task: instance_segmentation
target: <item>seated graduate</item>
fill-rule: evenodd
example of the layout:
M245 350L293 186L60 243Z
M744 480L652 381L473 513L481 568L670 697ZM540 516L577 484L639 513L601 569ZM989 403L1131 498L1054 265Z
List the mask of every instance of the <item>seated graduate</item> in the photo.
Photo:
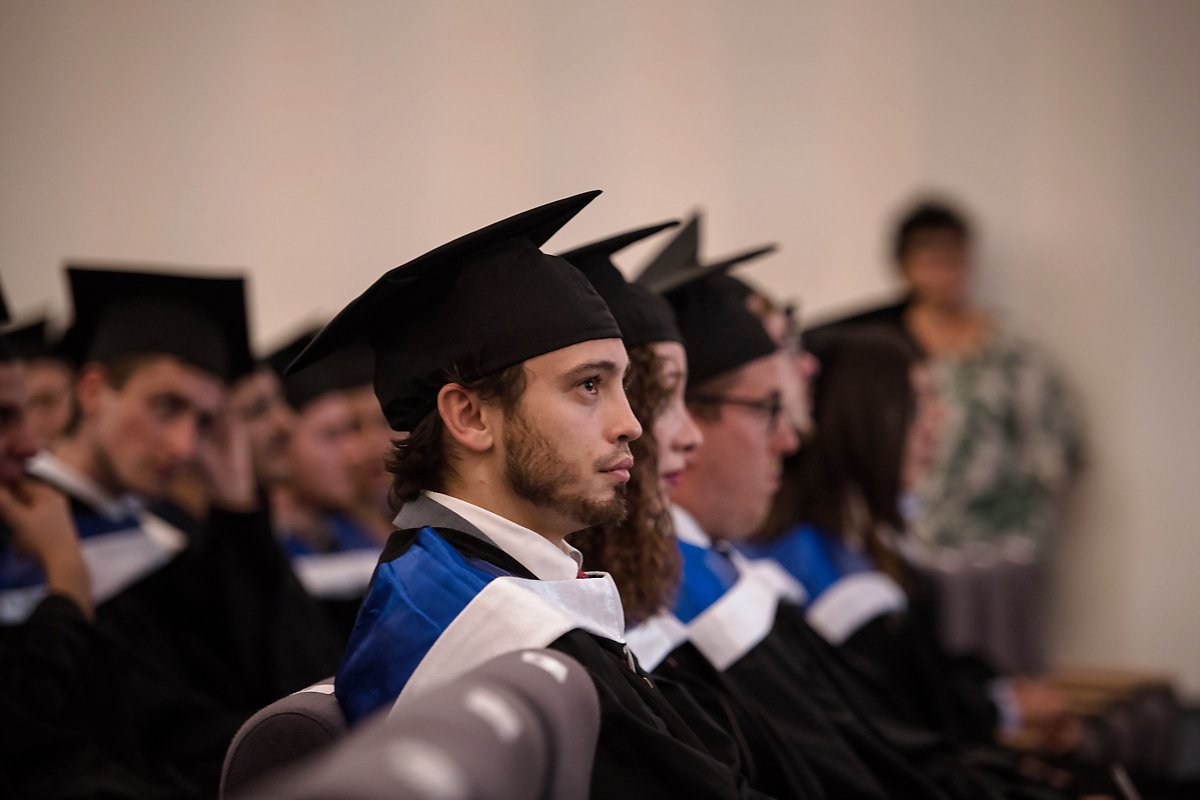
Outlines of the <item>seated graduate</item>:
M283 376L283 396L291 410L293 422L287 448L288 473L285 479L275 482L269 492L273 528L303 587L323 605L338 641L345 645L390 527L384 533L362 523L356 516L364 482L376 455L362 434L358 414L349 392L371 382L374 357L364 348L358 348L333 359L326 359L300 373ZM300 334L265 359L280 374L312 340L320 328L314 328Z
M958 741L992 742L1001 724L1009 732L1019 725L1036 734L1042 745L1056 751L1068 749L1079 726L1066 712L1066 702L1046 684L1028 679L998 680L993 671L975 658L949 656L940 645L931 587L905 555L917 544L906 537L901 500L933 462L942 410L929 368L907 341L887 330L866 327L843 335L829 348L814 387L814 430L787 477L787 484L777 497L774 517L791 523L738 546L753 558L773 558L806 588L806 619L888 702L897 717L941 730Z
M236 721L275 699L330 674L336 662L336 643L322 640L307 621L320 618L320 611L297 583L272 534L264 510L258 506L248 446L240 424L228 407L226 384L250 367L242 278L211 278L72 267L68 271L76 315L70 339L82 365L76 391L77 416L67 437L29 462L30 474L68 494L89 570L98 626L156 666L170 692L206 698ZM194 465L205 482L210 509L204 519L196 519L163 501L181 470ZM29 609L45 590L39 570L12 558L2 572L7 596Z
M76 367L61 350L59 339L51 334L47 320L43 318L22 326L4 330L13 358L23 366L27 398L25 413L28 428L40 448L54 441L64 433L71 417L72 386Z
M369 375L365 383L349 389L346 394L356 419L359 434L369 455L364 470L360 475L358 496L353 515L362 524L379 533L385 538L390 532L394 511L391 507L390 494L392 478L386 467L387 457L391 451L396 434L391 428L381 408Z
M609 575L581 572L580 556L564 539L575 530L621 519L632 460L628 446L642 433L622 390L628 359L612 314L578 269L537 249L599 193L592 192L547 204L466 235L387 273L331 321L293 365L294 372L366 337L375 351L375 389L393 430L409 432L393 453L394 498L401 507L336 679L336 694L352 725L378 709L397 708L498 654L528 647L550 646L580 661L595 683L602 712L591 785L593 797L754 797L734 763L723 762L706 747L720 732L699 706L662 695L624 644L621 601Z
M288 479L291 466L289 451L292 430L295 424L295 414L284 396L280 375L269 363L260 360L250 372L236 380L231 387L229 400L232 411L237 417L248 439L255 478L261 494L265 494Z
M39 567L45 579L45 595L22 624L0 626L0 784L2 796L29 798L179 798L211 796L192 769L208 748L218 759L225 745L224 729L206 740L205 731L193 730L178 736L178 729L152 726L155 719L134 697L145 680L154 678L139 659L97 631L91 623L93 615L90 581L66 498L59 491L25 474L25 462L38 451L29 423L24 347L10 347L7 337L0 334L0 536L11 537L9 544ZM181 705L169 705L157 721L185 719ZM6 316L0 296L0 318Z
M616 236L561 254L587 276L611 309L621 329L631 363L625 386L632 408L642 426L643 435L630 444L634 459L628 493L628 514L620 522L576 532L569 539L582 552L587 563L610 572L620 591L629 637L637 637L636 624L671 607L680 578L681 556L671 531L667 495L694 456L703 439L684 402L688 360L672 310L663 298L638 285L627 282L612 261L611 254L666 227L661 224ZM672 669L671 681L659 680L659 686L669 693L674 685L684 686L737 743L746 776L754 788L778 797L801 798L827 796L799 748L793 748L772 721L741 700L736 690L685 641L667 659L673 663L686 658L694 670Z

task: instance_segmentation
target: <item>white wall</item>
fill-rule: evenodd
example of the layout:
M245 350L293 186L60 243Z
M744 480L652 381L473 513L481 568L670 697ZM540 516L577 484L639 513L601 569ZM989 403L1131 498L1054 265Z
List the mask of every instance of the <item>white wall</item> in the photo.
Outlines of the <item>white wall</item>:
M1058 660L1170 669L1200 695L1200 635L1189 617L1199 603L1200 431L1190 408L1200 392L1197 306L1200 294L1200 4L1186 0L1013 0L1005 3L934 0L785 1L435 2L80 2L1 0L0 13L0 274L17 308L63 305L59 266L66 256L250 267L259 343L273 342L301 317L331 313L383 271L457 234L539 202L598 186L607 192L560 237L562 247L703 206L710 212L706 249L714 255L763 241L780 241L783 253L748 274L818 313L886 292L893 282L883 258L884 231L898 204L922 187L948 190L971 204L984 228L983 294L1056 352L1086 398L1095 461L1080 496L1076 524L1061 547L1052 647Z

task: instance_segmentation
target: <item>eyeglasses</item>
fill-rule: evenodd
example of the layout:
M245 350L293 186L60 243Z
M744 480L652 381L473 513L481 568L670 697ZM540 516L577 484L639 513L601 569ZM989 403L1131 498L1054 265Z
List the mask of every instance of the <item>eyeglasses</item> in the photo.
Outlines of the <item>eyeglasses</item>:
M777 429L784 407L782 396L776 392L765 398L757 399L720 395L712 395L700 393L688 396L687 401L693 403L711 405L731 405L747 408L766 416L768 421L768 431L773 432Z

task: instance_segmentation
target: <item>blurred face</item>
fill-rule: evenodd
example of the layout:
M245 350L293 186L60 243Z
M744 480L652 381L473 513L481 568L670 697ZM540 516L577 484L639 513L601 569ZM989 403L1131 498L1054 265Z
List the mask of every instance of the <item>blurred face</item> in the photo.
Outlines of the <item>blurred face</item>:
M291 468L290 486L295 497L305 504L327 511L346 511L354 508L365 460L366 452L352 406L344 392L329 392L308 403L297 415L290 448Z
M819 369L819 364L813 356L803 349L796 321L792 319L782 310L774 309L765 314L763 318L764 327L780 349L788 368L784 373L782 398L792 426L801 434L806 435L811 432L813 425L811 414L811 382Z
M31 433L40 445L45 445L58 438L65 430L71 418L73 369L62 362L50 359L37 359L27 363L25 372L28 395L26 414Z
M26 421L27 395L22 367L12 362L0 363L0 484L7 488L15 487L23 478L25 461L36 453L37 448Z
M580 343L525 361L526 387L513 416L497 420L504 459L504 482L532 529L562 535L585 527L617 523L624 517L624 495L633 461L628 444L641 435L641 427L631 411L622 382L629 362L623 343L617 338Z
M654 420L652 430L657 448L658 471L662 495L669 497L679 483L685 471L694 459L696 451L704 440L699 428L689 412L684 401L687 381L687 369L686 352L682 344L674 342L661 342L651 345L661 364L660 380L670 394Z
M701 526L710 536L722 539L738 539L752 534L764 521L780 482L783 457L798 448L798 436L784 413L769 414L768 407L780 408L789 367L783 354L777 353L756 360L738 369L731 384L719 396L730 402L706 404L705 413L696 417L704 440L693 465L684 472L673 499L694 515Z
M384 457L391 449L393 441L397 436L388 423L372 386L367 385L345 392L356 418L366 455L364 473L370 492L379 489L385 491L390 484L390 474L386 471Z
M95 478L113 494L134 492L152 500L161 499L177 476L197 454L198 446L212 438L214 423L226 400L224 386L217 377L168 356L149 359L134 369L120 390L111 386L102 367L89 364L81 375L80 405L94 435L91 440L94 452Z
M231 403L234 411L241 420L249 438L256 478L264 487L287 481L290 469L288 451L295 415L283 396L279 380L270 369L261 368L237 382L231 393Z
M911 370L911 379L915 400L915 414L907 435L901 484L906 488L911 488L927 473L937 454L938 434L943 418L943 408L931 369L925 364L915 364Z
M920 301L945 309L959 309L965 306L969 299L970 255L968 245L960 233L947 230L928 230L915 232L901 266L910 289Z

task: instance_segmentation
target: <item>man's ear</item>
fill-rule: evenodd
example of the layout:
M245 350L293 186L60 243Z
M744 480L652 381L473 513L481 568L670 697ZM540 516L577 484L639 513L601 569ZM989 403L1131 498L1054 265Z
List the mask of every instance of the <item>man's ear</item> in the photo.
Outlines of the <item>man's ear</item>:
M95 415L99 409L104 391L109 388L106 368L100 364L93 363L83 366L76 380L76 399L81 417L86 419Z
M497 432L491 427L492 415L488 414L477 393L454 383L443 385L438 394L437 403L437 410L449 435L461 446L470 452L483 453L491 449L495 444Z

